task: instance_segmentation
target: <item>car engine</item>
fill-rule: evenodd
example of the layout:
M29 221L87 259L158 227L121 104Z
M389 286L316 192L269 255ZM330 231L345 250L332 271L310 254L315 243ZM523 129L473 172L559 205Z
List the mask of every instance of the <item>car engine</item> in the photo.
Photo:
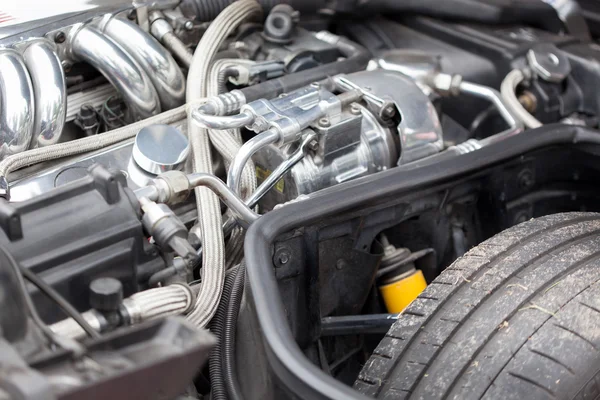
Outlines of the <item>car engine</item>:
M596 398L600 341L599 265L600 177L600 9L593 1L509 0L277 0L27 1L0 6L0 348L0 399L289 399Z

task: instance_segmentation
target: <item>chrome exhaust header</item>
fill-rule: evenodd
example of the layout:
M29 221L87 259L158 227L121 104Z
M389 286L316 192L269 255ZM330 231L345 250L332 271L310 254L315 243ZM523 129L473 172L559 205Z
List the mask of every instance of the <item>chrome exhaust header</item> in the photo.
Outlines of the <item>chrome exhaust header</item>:
M22 56L15 49L0 49L0 159L13 154L21 152L29 148L32 139L34 126L34 92L30 76Z

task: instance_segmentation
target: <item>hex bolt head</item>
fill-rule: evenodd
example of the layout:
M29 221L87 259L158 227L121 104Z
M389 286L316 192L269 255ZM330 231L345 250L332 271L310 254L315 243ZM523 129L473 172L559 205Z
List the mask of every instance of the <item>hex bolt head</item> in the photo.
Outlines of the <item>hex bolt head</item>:
M319 118L318 124L322 127L330 127L331 125L330 120L327 118L321 118L320 120Z

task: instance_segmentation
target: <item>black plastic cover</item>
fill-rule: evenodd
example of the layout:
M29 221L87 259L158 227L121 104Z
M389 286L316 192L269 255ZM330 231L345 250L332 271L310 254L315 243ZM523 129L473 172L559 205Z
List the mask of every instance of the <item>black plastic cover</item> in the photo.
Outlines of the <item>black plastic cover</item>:
M10 253L23 267L30 268L52 286L80 311L89 309L89 284L97 277L111 277L121 280L125 297L139 290L139 281L153 271L164 268L164 263L156 250L145 238L140 219L140 209L136 198L126 185L124 176L118 172L112 173L100 166L91 166L88 176L24 202L16 203L0 202L0 245ZM54 303L31 286L30 292L41 317L48 323L64 318Z

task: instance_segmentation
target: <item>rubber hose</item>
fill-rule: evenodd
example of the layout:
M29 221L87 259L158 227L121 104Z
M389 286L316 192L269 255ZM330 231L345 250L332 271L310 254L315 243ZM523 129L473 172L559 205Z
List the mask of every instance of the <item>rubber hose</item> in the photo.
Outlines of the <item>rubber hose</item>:
M225 385L222 367L222 345L223 347L222 335L225 325L229 298L236 279L236 269L232 269L225 277L225 282L223 286L223 293L215 314L211 322L210 327L211 332L217 337L217 344L210 353L209 362L209 375L211 383L211 400L227 400L227 391Z
M185 15L189 17L193 15L197 21L211 21L225 8L236 0L183 0L179 6ZM275 6L279 4L290 4L296 10L301 12L314 13L319 9L325 6L326 1L322 0L257 0L265 12L269 11Z
M247 87L241 90L245 97L247 103L262 98L273 98L279 95L302 87L314 82L320 81L326 78L340 74L355 72L364 69L367 65L371 57L369 51L363 47L345 38L331 34L327 34L319 38L337 47L338 49L346 58L343 60L330 63L267 81L257 85Z
M242 391L239 384L236 371L235 348L237 322L244 290L246 270L243 261L237 269L234 283L229 298L222 341L223 340L222 356L223 362L223 373L228 396L232 400L243 400Z

